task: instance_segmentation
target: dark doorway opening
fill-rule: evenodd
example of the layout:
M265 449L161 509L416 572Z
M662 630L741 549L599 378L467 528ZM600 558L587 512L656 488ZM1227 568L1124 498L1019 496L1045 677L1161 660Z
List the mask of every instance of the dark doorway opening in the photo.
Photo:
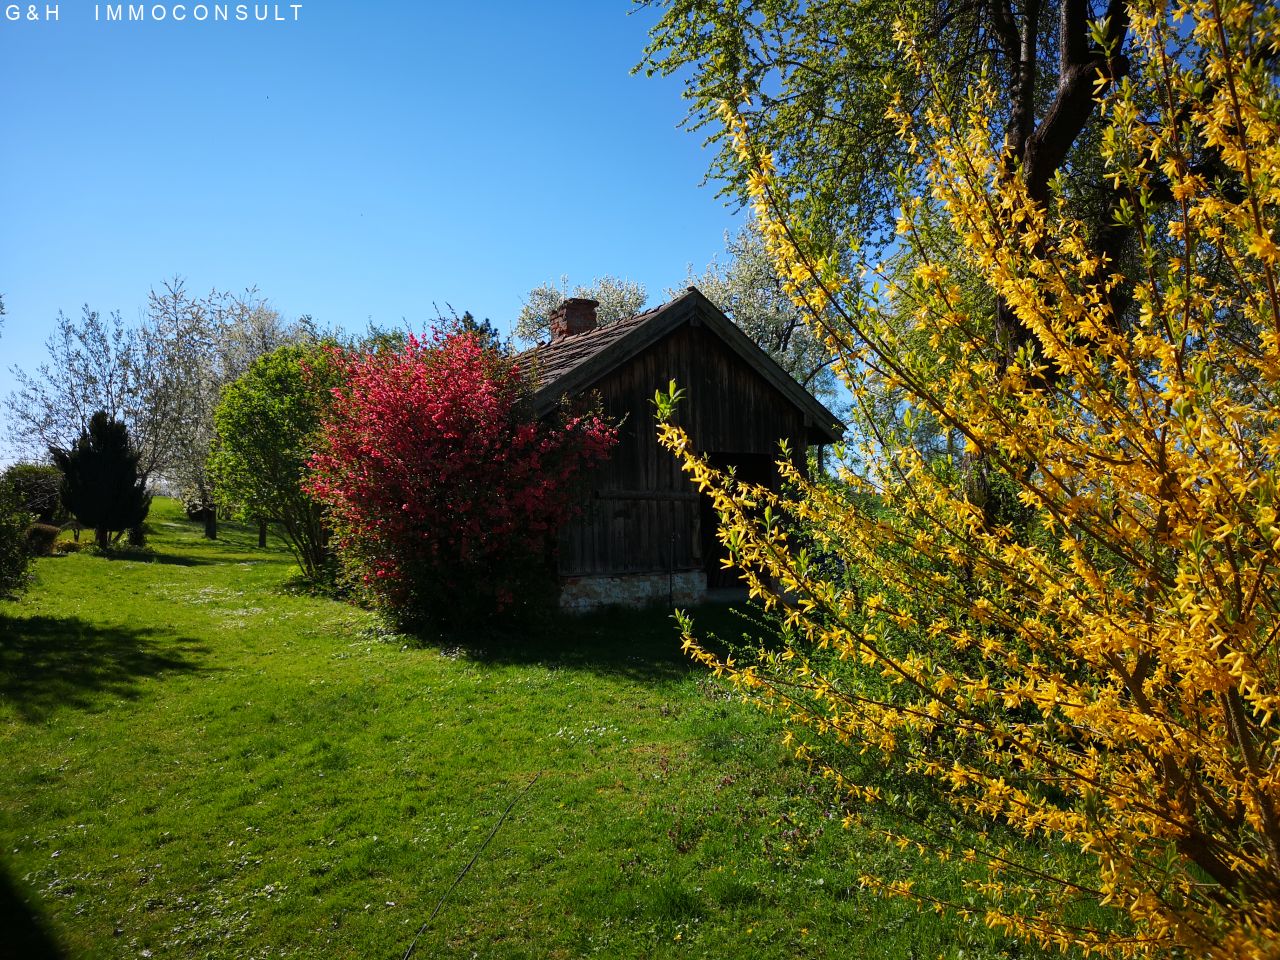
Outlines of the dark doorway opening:
M718 539L719 521L710 497L705 495L700 498L700 526L702 551L709 590L744 587L745 583L739 570L725 568L724 563L729 551ZM732 467L738 480L777 489L777 473L773 457L767 454L743 453L709 453L707 458L711 466L719 470L727 470Z

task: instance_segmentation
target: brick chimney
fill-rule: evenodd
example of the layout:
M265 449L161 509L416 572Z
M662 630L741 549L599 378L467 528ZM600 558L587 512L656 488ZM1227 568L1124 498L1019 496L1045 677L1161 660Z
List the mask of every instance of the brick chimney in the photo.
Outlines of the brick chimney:
M585 298L569 298L550 315L550 328L552 340L558 340L566 336L570 336L590 331L596 328L598 301Z

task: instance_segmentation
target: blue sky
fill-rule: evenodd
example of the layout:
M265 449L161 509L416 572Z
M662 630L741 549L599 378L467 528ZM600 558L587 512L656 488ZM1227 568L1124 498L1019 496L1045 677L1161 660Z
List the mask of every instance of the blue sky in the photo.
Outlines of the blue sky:
M619 0L568 2L374 2L303 0L296 23L287 4L278 4L286 22L106 23L106 4L61 0L55 21L11 20L0 2L0 93L4 103L0 156L0 287L8 313L0 339L0 396L12 389L11 364L34 368L58 310L77 314L82 303L135 320L150 288L179 273L195 291L257 287L288 316L309 313L322 323L362 330L366 322L421 325L446 301L508 329L528 288L566 273L576 283L607 272L645 282L652 302L719 253L737 218L702 180L709 159L700 135L676 129L685 112L678 81L632 76L654 15Z

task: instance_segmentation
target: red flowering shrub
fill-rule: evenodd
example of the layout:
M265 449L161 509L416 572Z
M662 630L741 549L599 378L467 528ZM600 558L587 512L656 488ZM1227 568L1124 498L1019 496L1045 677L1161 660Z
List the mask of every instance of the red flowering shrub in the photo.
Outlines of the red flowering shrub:
M617 432L597 414L561 417L559 422L538 421L532 414L528 386L515 362L487 346L477 334L454 332L423 341L411 336L403 349L361 354L334 354L343 379L322 428L322 441L312 460L308 491L328 508L337 550L349 577L402 625L447 624L512 609L516 603L555 597L550 560L556 532L572 511L576 477L608 456Z

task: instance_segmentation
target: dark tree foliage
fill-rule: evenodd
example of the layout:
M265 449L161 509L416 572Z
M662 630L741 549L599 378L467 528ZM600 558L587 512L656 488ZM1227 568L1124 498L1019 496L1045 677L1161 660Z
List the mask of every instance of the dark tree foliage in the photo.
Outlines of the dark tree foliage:
M139 469L139 455L131 448L127 427L101 410L93 415L88 428L70 449L50 448L54 463L63 472L62 501L67 510L84 526L94 530L98 547L107 548L122 532L141 526L149 511L152 496L146 492L146 482Z
M8 467L4 472L4 478L13 486L23 510L35 516L37 522L50 525L60 525L67 520L67 514L61 502L62 473L54 466L49 464L17 463Z
M7 478L0 476L0 596L9 596L18 592L27 582L32 557L27 549L26 534L32 516L24 510L19 497Z
M446 303L443 311L435 304L436 317L432 328L456 333L479 336L481 342L486 348L503 353L509 353L509 344L505 343L501 335L490 319L479 320L468 310L464 310L461 316L451 304Z

